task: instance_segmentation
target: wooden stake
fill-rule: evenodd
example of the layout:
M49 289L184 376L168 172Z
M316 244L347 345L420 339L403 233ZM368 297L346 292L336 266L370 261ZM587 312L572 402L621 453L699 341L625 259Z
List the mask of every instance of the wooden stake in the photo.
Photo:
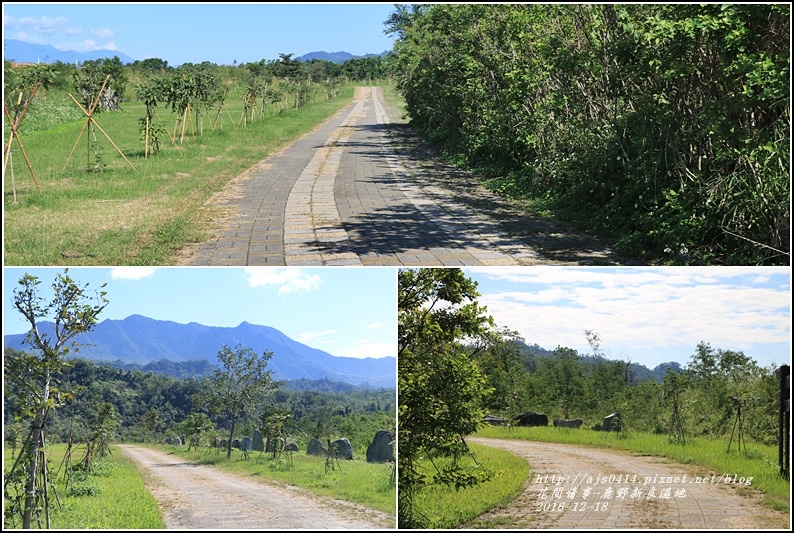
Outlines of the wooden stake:
M111 77L109 74L105 80L98 94L89 111L86 111L84 107L70 94L69 95L72 99L84 113L87 117L86 123L85 123L64 167L65 170L77 145L79 142L85 129L90 125L94 125L104 134L107 139L119 153L132 169L137 172L137 170L104 130L99 125L93 117L93 114L104 91L107 84Z
M8 120L11 127L11 131L6 158L4 162L4 172L7 164L10 159L11 149L11 140L16 139L17 143L29 169L40 196L42 195L41 190L29 159L25 151L25 150L10 114L6 106L4 104L4 113Z
M22 153L31 174L40 196L42 195L38 182L29 159L25 151L19 134L18 129L34 98L40 84L36 84L21 110L17 109L18 115L13 120L7 108L4 103L4 113L8 121L11 128L8 143L5 147L5 154L3 172L5 173L8 163L11 159L11 149L13 141L15 138ZM20 92L18 99L17 106L21 105L23 97L23 92ZM12 168L12 186L16 203L16 197L15 185L13 182L13 165Z

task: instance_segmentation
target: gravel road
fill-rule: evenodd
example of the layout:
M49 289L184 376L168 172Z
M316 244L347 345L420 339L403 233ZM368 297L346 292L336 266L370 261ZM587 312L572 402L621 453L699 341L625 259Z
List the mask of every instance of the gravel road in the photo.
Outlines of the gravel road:
M345 502L322 498L300 489L189 462L184 459L153 449L130 445L118 445L123 454L136 462L144 473L147 486L159 503L168 529L304 529L308 530L329 529L338 530L395 529L395 518L381 512Z
M534 528L691 529L788 529L790 522L789 516L762 506L759 502L760 496L745 483L740 482L742 472L713 472L707 469L671 463L663 458L635 455L625 451L512 439L468 438L469 442L505 449L527 460L533 469L530 479L521 494L505 508L487 513L465 527Z

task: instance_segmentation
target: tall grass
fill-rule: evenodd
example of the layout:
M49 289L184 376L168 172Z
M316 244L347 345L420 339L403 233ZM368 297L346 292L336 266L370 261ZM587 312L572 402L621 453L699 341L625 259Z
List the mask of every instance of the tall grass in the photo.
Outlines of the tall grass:
M291 466L285 456L278 462L271 459L270 454L251 452L248 459L244 459L239 451L233 450L232 458L227 460L225 452L206 451L202 450L188 452L185 448L178 448L171 446L163 446L162 450L200 464L210 465L227 470L299 487L306 489L316 494L355 503L396 516L396 484L392 476L392 465L388 463L369 463L362 459L334 461L334 470L326 470L324 458L297 452L292 453Z
M98 461L91 475L83 476L75 473L69 487L65 487L63 476L65 468L61 468L67 445L55 444L47 447L52 476L60 470L60 474L56 479L56 490L60 506L54 500L51 505L51 521L53 529L59 530L72 529L165 529L165 524L156 501L145 486L143 478L133 463L111 447L112 454ZM9 470L14 464L10 449L4 449L4 470ZM73 462L77 463L82 458L78 449L73 452ZM21 522L15 526L21 527Z
M42 132L36 127L20 136L41 190L41 196L18 147L14 142L11 165L4 175L4 245L6 265L173 265L179 252L188 244L209 238L211 219L219 214L217 208L207 205L207 200L240 173L323 122L350 102L354 86L343 87L336 99L309 104L296 110L271 113L244 128L238 126L243 104L230 98L213 131L216 110L205 111L202 136L192 120L184 141L163 139L160 153L145 159L138 121L145 114L143 104L125 104L121 112L105 112L96 116L96 122L112 140L116 147L96 128L96 144L84 129L86 118L65 121ZM158 109L158 115L173 135L176 116L167 109Z
M529 476L530 466L526 461L506 451L470 443L469 446L481 468L490 471L493 475L492 480L471 487L459 490L448 486L430 486L418 492L414 504L414 509L425 522L428 528L453 528L470 521L492 508L508 504L519 492ZM431 480L434 469L432 464L426 460L420 465L426 474L426 479ZM437 465L443 464L437 459L433 459Z
M739 491L749 495L754 492L751 487L763 493L763 503L772 509L788 513L790 509L790 482L779 476L777 447L754 443L749 444L739 453L735 441L728 452L728 441L721 439L691 438L683 445L671 442L669 436L635 432L628 433L600 432L581 429L542 427L525 427L511 428L487 426L475 435L483 437L508 438L547 442L559 442L626 450L646 455L664 457L691 466L694 475L705 476L713 474L752 478L751 484Z

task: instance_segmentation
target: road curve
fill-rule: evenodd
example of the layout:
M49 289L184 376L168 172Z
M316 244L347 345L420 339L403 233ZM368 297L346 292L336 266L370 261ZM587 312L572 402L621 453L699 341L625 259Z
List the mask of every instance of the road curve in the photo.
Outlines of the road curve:
M461 187L462 195L442 185L445 180L454 186L461 181L452 169L439 165L437 157L422 159L406 148L405 125L388 112L379 87L359 87L352 103L323 124L235 178L210 204L227 215L216 223L213 239L187 247L175 261L181 265L206 266L318 266L444 266L566 264L614 264L613 252L592 239L573 234L554 222L503 209L504 202L471 184ZM471 201L461 200L468 194Z
M531 465L532 473L521 494L505 508L489 512L465 527L476 527L491 523L502 528L542 528L681 529L788 529L789 517L759 504L757 495L744 483L739 482L742 473L713 472L707 469L671 463L663 458L634 455L626 451L585 447L577 445L537 442L523 440L470 437L469 442L507 450L527 460Z
M134 461L144 473L147 486L159 503L168 529L343 529L395 529L395 519L381 512L344 502L322 498L297 488L267 482L195 463L154 449L130 445L117 445L123 454Z

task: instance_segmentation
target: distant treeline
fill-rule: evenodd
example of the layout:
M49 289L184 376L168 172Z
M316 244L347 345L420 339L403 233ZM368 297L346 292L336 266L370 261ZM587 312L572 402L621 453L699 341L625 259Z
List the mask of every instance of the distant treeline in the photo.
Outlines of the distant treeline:
M485 413L510 419L523 412L533 411L546 414L549 420L582 418L584 429L596 429L607 415L619 411L625 429L669 435L676 440L697 436L728 437L739 427L738 418L741 409L743 437L767 444L777 444L779 407L776 396L780 384L772 368L762 368L740 351L716 349L705 343L699 344L685 368L670 364L661 382L651 375L639 380L628 362L582 355L570 348L560 347L539 357L533 356L522 343L505 342L471 355L485 377L487 387L493 391L485 398Z
M613 238L617 250L655 262L727 264L790 264L790 4L421 4L397 6L386 27L397 39L394 50L398 86L404 96L412 125L429 140L442 146L452 160L481 172L490 187L508 197L530 199L538 210L549 210L594 232Z
M151 78L177 73L189 73L197 70L208 71L220 81L219 89L222 93L226 82L240 88L256 78L272 81L285 80L321 83L333 80L340 82L369 81L388 77L391 71L388 57L374 56L354 58L339 63L318 59L304 61L294 58L292 54L281 54L279 59L267 60L230 65L218 65L210 62L186 63L177 67L169 66L167 61L159 58L149 58L124 65L117 57L86 61L77 66L71 63L58 62L18 68L14 68L10 61L4 62L4 86L6 95L12 95L20 85L29 84L26 78L28 72L39 70L37 77L44 82L42 90L53 89L79 93L78 72L99 70L103 75L110 75L114 93L123 101L136 101L141 99L138 88Z
M110 364L97 364L87 360L75 359L57 376L58 382L55 396L63 405L51 411L47 421L48 442L66 442L71 437L80 443L89 435L96 413L110 405L118 415L118 430L114 438L125 441L163 442L166 435L177 435L191 432L185 430L186 421L192 413L211 414L195 408L191 399L205 387L201 376L179 379L162 374L138 369L126 370ZM265 417L275 412L287 414L292 433L298 441L330 434L348 438L361 455L377 430L393 428L395 423L395 390L361 388L328 380L299 380L286 382L247 418L237 423L236 436L251 435L254 429L262 429ZM24 392L6 382L4 386L4 423L6 440L25 438L27 429L16 422ZM166 361L158 363L159 368L204 368L204 362L172 363ZM228 420L212 415L215 427L207 433L228 434ZM5 358L14 357L16 350L5 348Z

